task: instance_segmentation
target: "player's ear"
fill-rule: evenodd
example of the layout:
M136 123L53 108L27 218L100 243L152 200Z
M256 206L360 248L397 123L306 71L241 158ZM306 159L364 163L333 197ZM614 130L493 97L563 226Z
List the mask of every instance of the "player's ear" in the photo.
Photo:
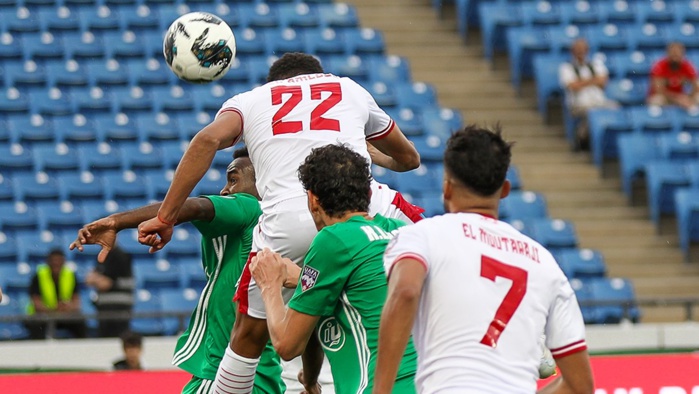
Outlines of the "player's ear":
M510 181L506 179L503 184L500 194L500 199L503 199L507 197L510 193L511 189L511 185Z
M317 196L315 196L310 190L308 191L307 192L307 198L309 211L312 213L318 211L319 205Z
M453 186L449 179L445 176L443 180L443 198L445 201L451 199L453 191Z

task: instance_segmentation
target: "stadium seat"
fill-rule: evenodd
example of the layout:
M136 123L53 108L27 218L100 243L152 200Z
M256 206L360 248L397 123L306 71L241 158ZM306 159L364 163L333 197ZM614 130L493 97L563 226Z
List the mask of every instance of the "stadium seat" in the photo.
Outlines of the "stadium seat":
M59 176L58 181L60 196L61 201L81 202L86 200L99 201L103 201L105 197L105 186L103 180L100 176L96 176L87 170L78 174L77 173L63 174Z
M155 145L148 142L142 142L132 148L128 149L123 149L123 156L124 162L122 167L126 170L130 170L138 173L143 170L154 169L159 169L163 168L164 162L162 151L157 144Z
M12 62L4 65L5 76L7 85L19 88L36 88L45 87L47 83L47 78L46 71L44 66L32 60L28 60L21 63Z
M236 38L236 57L239 57L244 60L252 56L265 56L266 52L265 41L266 43L265 35L262 30L255 30L251 28L243 28L245 29L233 30Z
M318 5L318 12L323 25L331 28L342 29L359 27L359 21L355 7L349 4L338 2L339 3L323 4Z
M33 114L29 116L14 114L9 118L7 123L11 141L24 144L53 143L55 140L55 134L51 120L47 117L37 114Z
M196 195L218 195L225 183L225 173L222 172L215 168L210 168L207 172L197 185L195 188L194 193Z
M95 116L97 129L98 141L103 142L132 142L137 141L140 136L134 121L132 121L128 115L124 113L119 113L115 115L109 114Z
M95 125L93 121L80 113L74 114L52 117L53 126L56 133L56 141L70 145L93 143L97 141L97 135L95 129Z
M512 191L509 196L501 200L499 211L500 220L511 222L514 220L522 220L536 218L543 218L547 217L547 204L544 196L538 193L527 191Z
M699 49L699 44L696 39L697 33L697 29L695 25L691 23L685 23L679 24L679 23L667 27L667 34L670 42L679 42L683 44L687 50L694 50ZM699 22L699 20L692 22L695 23Z
M411 75L410 66L408 60L399 56L391 55L392 56L378 57L372 57L367 60L370 79L374 81L382 82L390 86L397 84L403 84L411 81Z
M24 58L28 60L32 60L42 64L51 60L60 60L64 58L65 49L64 48L64 43L61 35L55 35L50 32L38 32L36 33L28 33L23 35L23 42Z
M25 339L29 337L29 333L21 322L0 322L0 340L14 340ZM22 305L19 301L14 299L14 296L5 294L0 305L0 317L21 316L26 315L26 305Z
M537 108L544 119L548 119L548 111L549 103L553 100L562 98L563 91L559 83L558 78L552 78L553 75L558 75L559 66L567 59L562 54L540 53L533 56L533 72L536 85L537 99Z
M66 253L68 244L63 238L56 233L49 231L34 232L21 234L16 236L18 246L27 263L33 266L37 264L44 263L51 250L58 249Z
M120 174L106 174L104 178L107 189L107 195L109 199L119 202L125 202L128 200L140 199L142 201L150 198L147 182L143 177L138 175L131 171L125 171Z
M525 26L511 28L507 32L507 48L510 64L510 77L513 84L519 94L521 85L523 79L533 76L533 58L536 53L548 52L552 49L551 40L546 27Z
M601 324L602 322L598 313L597 307L592 304L596 301L591 291L589 284L585 281L579 279L573 278L569 281L574 291L582 313L584 322L586 324Z
M25 114L29 112L29 101L27 95L14 87L0 89L0 111L7 114Z
M189 91L178 85L174 85L170 86L156 86L151 89L153 98L155 102L154 111L157 111L172 115L176 113L192 111L195 109L195 99Z
M138 126L140 136L140 140L152 142L179 140L181 139L181 134L179 130L178 123L170 116L166 113L161 112L157 113L146 113L138 114L135 121Z
M151 314L160 313L162 310L161 300L157 294L144 289L139 289L136 294L133 310L135 314ZM130 323L130 328L134 331L146 335L160 335L164 333L164 327L162 319L154 317L134 317Z
M603 255L598 251L589 249L565 249L560 251L556 254L556 258L559 264L567 267L571 275L569 278L588 278L605 277L607 270Z
M663 107L649 106L647 107L635 107L629 109L629 114L635 129L644 132L650 133L667 132L672 131L676 128L675 124L678 116L676 109L672 107Z
M418 169L406 172L398 173L396 175L396 188L401 191L401 193L415 197L422 195L424 193L439 191L441 190L441 179L439 179L433 171L433 167L423 162Z
M39 219L34 208L21 201L15 202L6 202L0 203L0 216L4 219L0 223L0 228L3 232L12 234L18 232L37 231L39 228Z
M182 283L185 287L200 290L204 289L208 281L207 275L202 266L200 259L190 259L186 260L180 261L180 270L182 274Z
M115 172L122 169L122 157L120 149L104 142L93 145L88 145L78 148L80 157L82 161L81 168L86 171L90 171L99 174L106 172Z
M416 138L419 136L423 136L424 132L423 127L424 126L420 115L416 113L411 109L395 107L393 108L383 108L388 115L393 119L400 128L403 133L411 139Z
M19 262L21 257L17 246L14 237L8 235L0 231L0 267L13 265L13 266ZM2 281L3 275L0 275L0 282Z
M441 163L443 159L443 155L446 144L446 140L435 135L426 135L424 136L417 136L411 137L411 141L413 142L415 147L420 154L421 160L423 162L434 162Z
M433 192L428 192L422 193L420 197L416 197L413 202L414 204L419 206L425 209L424 216L427 217L431 217L444 214L444 204L442 194L441 192Z
M636 133L619 135L618 142L619 164L622 189L630 202L634 202L633 187L635 181L645 176L645 167L648 162L661 158L655 135L651 135Z
M625 0L609 2L598 2L600 12L608 23L613 23L623 25L632 24L636 22L635 1L630 3Z
M103 5L104 6L90 7L84 7L79 10L79 18L82 24L81 31L118 31L120 28L120 18L117 10Z
M46 62L46 68L49 85L61 88L66 88L82 86L87 86L89 82L86 72L78 61L72 60L62 61Z
M28 8L18 4L14 11L15 11L14 16L9 13L5 14L4 22L5 26L4 25L5 30L11 33L28 33L40 31L41 27L40 21L37 12Z
M527 226L529 230L529 235L549 250L554 251L569 248L576 248L578 243L576 232L573 224L568 221L557 219L539 218L528 221Z
M106 55L107 51L107 47L102 36L94 34L92 31L83 31L79 32L69 32L63 33L63 38L66 51L66 59L73 59L79 61L93 59L103 59Z
M492 2L483 2L479 4L479 14L481 25L481 29L482 43L485 57L488 61L492 62L495 52L507 49L506 30L516 26L521 26L523 22L522 14L520 5L516 3Z
M335 75L352 78L354 80L359 83L365 83L368 79L368 70L367 66L360 56L353 55L349 56L339 55L334 56L328 56L323 62L325 71Z
M631 45L635 50L640 51L660 50L664 49L667 44L668 39L666 29L662 26L650 23L634 25L628 27L628 33L632 43Z
M437 99L435 89L431 84L420 82L411 83L411 81L396 85L395 88L399 106L405 108L409 108L417 112L421 112L423 108L437 105Z
M643 23L670 23L674 21L675 15L673 6L673 2L657 1L653 1L651 2L637 2L636 6L637 20Z
M536 26L539 25L560 25L563 21L559 4L546 1L534 1L530 2L521 2L521 12L523 21L528 25Z
M43 229L57 233L63 230L67 230L74 231L82 226L85 222L82 212L79 206L75 206L69 201L64 201L60 202L51 202L51 204L43 204L36 209Z
M385 109L395 107L397 104L397 100L396 96L395 91L392 86L389 86L383 82L358 81L371 95L379 106Z
M105 84L110 87L115 86L126 86L129 81L129 76L125 66L123 66L117 59L99 59L95 60L89 61L86 64L88 74L90 77L90 82L92 86L97 86L104 87Z
M110 200L100 200L98 201L82 201L80 205L84 216L86 221L93 221L109 215L118 211L126 209L126 206L121 206L114 201Z
M299 3L292 3L280 4L277 8L282 26L297 29L303 29L316 28L320 26L320 16L318 12L317 6L303 2Z
M686 161L699 159L699 135L694 135L687 132L679 132L681 133L676 133L658 136L658 146L660 151L660 155L663 159L667 159L673 161Z
M130 116L142 113L157 111L156 104L156 100L165 100L161 98L156 99L156 95L149 89L144 89L139 86L124 86L112 89L112 92L116 101L116 107L119 112ZM151 89L156 89L155 87Z
M212 121L213 121L213 116L206 112L200 111L202 112L192 112L177 114L175 117L179 125L180 130L184 139L188 141L198 132Z
M31 203L42 200L57 200L59 196L58 185L56 178L40 171L32 174L20 174L13 177L15 189L15 201L27 202Z
M173 232L173 239L175 242L169 244L165 251L167 258L173 261L179 261L191 258L198 258L200 255L200 238L197 231L190 226L180 225Z
M0 172L0 201L12 201L14 197L14 190L11 179L8 174L8 176L3 176Z
M34 148L35 171L42 171L51 174L55 174L63 172L74 172L80 169L80 159L77 150L63 143L59 143L54 146Z
M590 144L594 163L598 168L602 168L604 159L611 158L616 158L618 155L617 142L617 136L622 133L633 131L633 124L625 112L621 110L605 109L595 109L588 112L588 117L590 137Z
M159 14L157 8L143 4L135 7L132 12L124 12L119 15L122 28L136 32L141 32L151 30L159 30Z
M76 111L77 113L88 116L111 114L114 112L114 101L111 93L105 91L101 88L96 86L89 88L72 89L74 92Z
M166 335L174 335L184 330L187 326L189 319L189 315L196 308L199 301L199 293L190 287L185 289L164 289L160 291L160 295L163 312L168 313L177 313L183 315L179 317L167 317L163 319L164 329Z
M626 78L620 79L613 79L608 82L605 88L606 95L609 99L617 102L623 106L630 106L643 105L645 102L648 89L648 83L644 80L636 80L636 81Z
M80 292L81 314L88 316L93 315L93 316L97 314L97 310L93 300L96 298L96 292L93 290L82 289ZM98 328L98 323L97 319L91 318L85 321L88 331L96 331Z
M176 265L171 265L167 260L158 260L150 264L140 264L134 265L134 277L136 281L136 287L148 290L155 290L167 288L175 289L180 288L180 274ZM148 248L144 246L142 248Z
M23 44L22 41L21 36L12 34L7 32L2 32L0 35L0 60L7 61L18 61L23 58L23 53L22 48Z
M586 35L590 45L595 50L606 54L623 53L629 51L630 40L626 27L609 23L611 24L591 26L586 30Z
M594 300L601 302L619 301L620 305L600 305L596 307L598 322L602 324L615 324L627 319L633 322L638 322L640 318L640 312L635 303L635 294L631 282L625 279L617 278L596 278L589 281L590 290Z
M662 214L675 214L674 194L676 189L689 186L690 180L683 163L664 161L655 161L646 164L646 185L650 215L651 219L655 225L657 231L660 231L660 222Z
M247 60L249 63L249 82L255 84L262 84L266 83L269 68L274 60L276 60L276 56L270 56L266 57L254 57Z
M559 4L561 19L564 24L586 25L595 25L600 23L602 16L600 12L598 4L584 0L578 0L574 2L562 2Z
M372 165L371 171L373 179L380 183L385 184L392 188L392 189L396 189L396 183L397 173L376 165Z
M454 109L435 107L427 107L422 110L423 129L427 134L434 135L446 140L455 132L461 130L463 127L463 118L459 111Z
M149 58L143 59L139 58L135 58L124 61L129 72L129 84L132 86L141 86L166 85L172 83L174 79L174 73L171 73L163 59L157 58Z
M506 179L510 182L511 190L516 191L522 189L522 183L518 168L511 164L507 171L506 175Z
M342 55L346 54L346 45L344 35L341 31L330 28L325 28L323 29L312 29L305 31L304 37L305 41L305 52L314 54L318 56L337 55Z
M265 3L252 3L248 4L239 4L238 8L241 24L256 29L265 29L278 28L280 25L280 18L276 7L271 7Z
M693 188L682 188L675 191L675 205L677 221L677 226L680 246L686 262L690 261L690 246L692 242L699 241L699 188L696 184Z
M356 29L348 29L345 33L347 49L347 53L353 54L361 56L366 55L383 55L385 48L383 33L378 30L367 28L358 28Z
M144 171L143 174L146 178L150 187L150 194L154 200L161 201L163 200L169 188L174 174L174 170L168 170L164 171L160 169L154 170Z
M24 147L20 144L16 143L8 144L4 143L0 145L0 170L3 174L26 173L33 171L33 166L34 164L32 150Z

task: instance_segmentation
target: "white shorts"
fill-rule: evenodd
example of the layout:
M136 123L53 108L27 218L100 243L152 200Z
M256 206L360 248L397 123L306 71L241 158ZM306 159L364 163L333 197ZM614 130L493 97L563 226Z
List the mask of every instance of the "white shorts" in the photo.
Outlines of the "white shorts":
M250 256L241 276L235 298L238 303L238 312L260 319L267 319L262 298L248 267L250 260L260 251L266 247L301 266L311 243L317 232L313 219L308 209L306 196L302 196L280 202L263 214L253 232L253 242ZM420 220L423 209L411 204L404 199L401 194L380 183L372 182L372 193L369 212L370 215L380 214L385 217L398 219L410 224ZM281 293L285 303L291 299L295 290L284 288Z

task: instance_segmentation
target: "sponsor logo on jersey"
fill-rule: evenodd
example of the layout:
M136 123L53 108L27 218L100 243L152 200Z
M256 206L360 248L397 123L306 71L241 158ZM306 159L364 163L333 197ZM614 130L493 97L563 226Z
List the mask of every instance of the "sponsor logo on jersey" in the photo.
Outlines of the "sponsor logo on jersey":
M305 291L315 286L319 273L319 271L312 267L305 265L302 272L301 281L302 291Z
M329 351L334 352L339 351L344 345L346 336L342 328L334 317L329 317L320 324L318 334L320 342L323 348Z

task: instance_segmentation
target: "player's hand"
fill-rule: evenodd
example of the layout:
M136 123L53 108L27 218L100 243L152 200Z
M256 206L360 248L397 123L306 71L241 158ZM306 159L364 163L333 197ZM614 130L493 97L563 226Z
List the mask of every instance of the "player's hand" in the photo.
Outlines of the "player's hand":
M285 266L286 272L287 274L283 284L284 287L294 289L296 288L301 274L301 267L300 267L287 258L282 258L282 261Z
M149 252L154 253L163 248L172 238L174 226L171 224L166 224L157 217L156 217L141 223L138 227L138 239L139 243L150 246Z
M304 386L304 391L301 392L301 394L319 394L322 392L321 385L317 381L313 384L307 384L304 377L304 373L303 369L301 370L300 370L297 377L299 382Z
M77 248L80 252L84 251L83 245L92 244L101 245L101 250L97 257L98 262L103 263L116 242L117 232L115 225L114 220L107 217L98 220L88 224L81 228L78 232L77 238L70 245L70 251Z
M270 249L266 248L260 252L251 260L250 269L252 275L260 289L268 289L281 288L285 282L287 277L286 266L282 258L279 254L272 252Z

